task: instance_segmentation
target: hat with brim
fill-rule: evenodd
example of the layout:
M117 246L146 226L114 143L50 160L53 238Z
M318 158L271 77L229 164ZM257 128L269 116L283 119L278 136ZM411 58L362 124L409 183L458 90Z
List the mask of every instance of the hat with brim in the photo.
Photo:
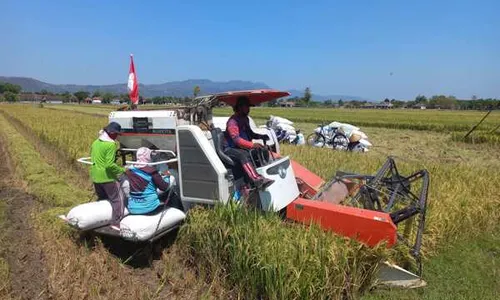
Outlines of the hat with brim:
M251 103L248 97L244 96L239 96L234 106L233 107L234 110L238 110L237 109L243 106L254 107L255 105Z
M361 135L356 133L354 133L349 137L349 141L352 143L353 143L357 142L361 140Z
M119 134L121 130L121 125L115 122L112 122L108 124L104 129L108 134L112 134L114 133Z

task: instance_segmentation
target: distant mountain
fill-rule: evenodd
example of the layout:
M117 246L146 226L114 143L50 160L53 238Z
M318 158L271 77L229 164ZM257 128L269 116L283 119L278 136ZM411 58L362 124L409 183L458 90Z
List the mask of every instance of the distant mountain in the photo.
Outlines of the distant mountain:
M231 90L269 89L270 87L264 83L235 80L224 82L216 82L205 79L189 79L189 80L169 82L160 84L155 84L143 85L139 87L139 92L146 97L161 96L163 95L170 96L188 97L193 95L193 90L195 86L199 86L201 91L200 95L210 94L223 92Z
M169 82L160 84L139 84L139 89L140 95L146 97L165 96L188 97L193 95L193 89L196 85L200 86L201 95L206 94L217 93L232 90L261 89L270 88L266 84L235 80L224 82L216 82L204 79L195 80L191 79L189 80ZM0 76L0 81L8 82L14 84L20 85L24 92L38 92L44 89L50 92L57 93L61 93L66 91L73 93L81 90L91 92L98 90L102 93L109 92L116 94L120 94L127 93L127 88L126 83L107 85L86 85L64 84L51 84L31 78L21 77L6 77Z
M361 101L368 100L358 96L344 95L320 95L312 93L312 100L314 101L323 102L328 100L337 101L341 99L344 101L355 100ZM290 98L291 97L303 97L304 95L304 90L288 90L291 94Z
M201 95L216 93L232 90L266 89L270 88L266 83L235 80L224 82L217 82L206 79L188 79L190 80L168 82L160 84L139 84L139 93L144 97L166 96L185 97L190 97L193 93L193 89L196 85L200 86ZM73 93L82 90L92 93L97 90L103 93L109 92L115 94L122 94L127 93L126 83L107 85L86 85L64 84L52 84L26 77L8 77L0 76L0 81L16 84L21 86L24 92L39 92L44 89L50 92L57 93L62 93L66 91ZM327 96L312 94L313 101L337 100L341 99L346 100L362 100L362 98L354 96L333 95ZM292 89L288 91L292 94L291 97L302 97L304 92Z

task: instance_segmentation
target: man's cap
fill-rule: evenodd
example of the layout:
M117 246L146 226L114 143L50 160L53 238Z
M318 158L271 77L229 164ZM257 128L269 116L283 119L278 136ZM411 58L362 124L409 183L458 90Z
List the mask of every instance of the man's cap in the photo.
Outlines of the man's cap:
M121 129L121 125L116 122L111 122L103 129L108 133L120 133Z

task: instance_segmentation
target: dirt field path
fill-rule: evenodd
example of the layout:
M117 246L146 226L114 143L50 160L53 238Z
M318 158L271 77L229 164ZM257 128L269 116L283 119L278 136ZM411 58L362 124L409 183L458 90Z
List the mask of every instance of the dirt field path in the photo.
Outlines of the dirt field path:
M4 256L8 263L10 272L10 293L12 298L17 299L52 299L49 293L47 275L48 273L45 264L44 254L37 245L33 227L30 221L30 216L34 209L35 199L24 191L19 183L11 175L13 171L13 167L9 158L7 152L3 138L0 135L0 170L0 201L5 201L6 205L6 237L2 246L4 250Z

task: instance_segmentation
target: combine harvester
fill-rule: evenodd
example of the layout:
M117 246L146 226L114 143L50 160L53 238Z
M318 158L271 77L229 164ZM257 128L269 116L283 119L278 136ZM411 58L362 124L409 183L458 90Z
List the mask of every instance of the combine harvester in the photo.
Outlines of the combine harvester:
M136 242L152 242L181 225L192 205L212 205L230 202L236 190L242 190L246 184L241 168L221 151L226 118L212 117L212 109L222 101L232 106L238 97L243 95L248 97L253 105L290 95L273 89L228 92L195 98L191 106L177 109L146 111L115 111L110 113L109 121L118 122L122 127L119 153L127 164L134 163L126 157L133 157L137 148L146 146L154 150L156 157L152 165L156 165L160 170L169 169L176 184L167 193L170 200L163 210L155 215L127 215L122 219L119 233L107 227L111 221L111 205L105 200L76 205L68 214L59 216L70 225L82 231L94 231L102 234L119 236L125 240ZM270 139L267 146L273 153L268 162L263 158L252 161L258 173L276 182L264 191L251 190L247 201L262 210L277 212L288 220L305 224L316 223L324 229L355 239L370 246L384 243L389 247L402 244L407 246L416 263L415 273L387 262L380 266L378 278L381 284L404 287L418 287L427 284L421 278L420 251L425 218L429 178L426 170L419 171L409 176L400 175L393 159L389 158L375 175L364 175L340 172L331 180L327 182L287 156L280 156L278 142L273 131L268 129ZM92 164L88 158L80 158L79 162ZM420 190L415 192L415 184Z

